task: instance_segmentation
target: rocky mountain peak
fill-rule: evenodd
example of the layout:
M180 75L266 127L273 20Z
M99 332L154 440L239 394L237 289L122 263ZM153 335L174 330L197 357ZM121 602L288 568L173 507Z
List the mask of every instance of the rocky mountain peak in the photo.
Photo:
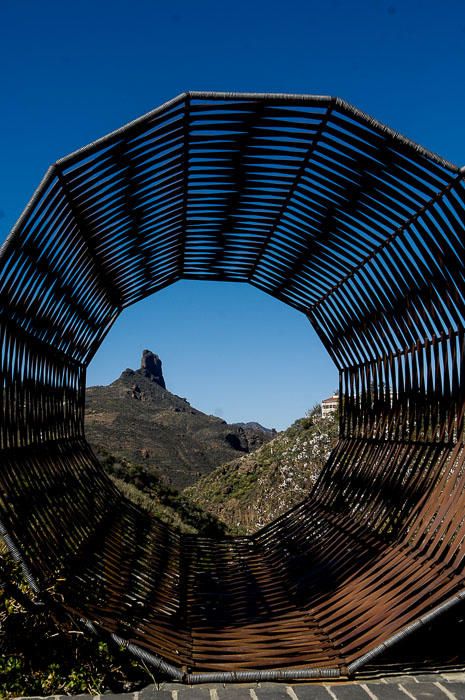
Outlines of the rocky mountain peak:
M142 354L141 361L141 366L139 372L144 376L153 381L165 390L166 386L162 370L162 361L158 355L149 350L145 349Z
M143 350L139 369L127 369L109 386L88 387L86 394L86 435L97 454L106 455L110 448L112 458L126 460L132 464L157 474L165 482L180 490L196 482L200 476L210 472L219 465L229 461L239 454L251 452L272 438L273 433L257 425L228 424L220 418L206 414L190 405L187 400L172 393L166 388L159 356L149 350Z

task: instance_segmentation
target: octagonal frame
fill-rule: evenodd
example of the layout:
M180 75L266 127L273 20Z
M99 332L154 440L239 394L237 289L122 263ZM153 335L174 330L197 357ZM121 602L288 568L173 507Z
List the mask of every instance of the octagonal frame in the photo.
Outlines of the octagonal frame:
M336 97L188 92L140 118L52 165L0 251L1 399L0 531L34 591L85 621L89 629L104 632L171 676L184 681L332 677L347 674L464 597L465 518L463 432L464 406L464 234L465 188L462 170L384 126ZM316 485L304 502L253 536L214 540L176 533L127 502L103 472L84 438L85 368L121 311L129 305L180 279L245 281L306 314L340 371L340 439Z

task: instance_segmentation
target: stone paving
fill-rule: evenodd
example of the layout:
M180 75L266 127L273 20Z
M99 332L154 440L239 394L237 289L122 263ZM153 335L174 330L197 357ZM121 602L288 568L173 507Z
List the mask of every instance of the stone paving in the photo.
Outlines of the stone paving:
M290 685L275 683L223 685L213 684L190 687L172 683L160 685L151 685L139 692L115 695L109 694L98 696L82 695L74 696L72 700L262 700L465 700L465 672L455 672L438 674L393 676L354 682L334 682L299 684ZM69 696L58 695L47 698L21 698L20 700L69 700Z

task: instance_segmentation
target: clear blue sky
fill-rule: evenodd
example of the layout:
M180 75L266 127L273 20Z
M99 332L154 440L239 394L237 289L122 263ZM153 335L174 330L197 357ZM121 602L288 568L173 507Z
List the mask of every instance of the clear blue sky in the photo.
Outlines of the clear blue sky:
M0 0L0 237L4 239L50 162L186 90L271 91L338 95L459 165L465 163L465 4L462 0L389 1L296 0L238 0L234 2L203 0L80 0L74 3L55 0ZM208 413L220 413L228 420L258 420L269 426L284 427L337 386L336 372L304 317L254 289L237 285L182 282L129 309L119 320L89 368L88 384L108 383L126 366L137 366L141 349L148 347L161 354L168 387Z

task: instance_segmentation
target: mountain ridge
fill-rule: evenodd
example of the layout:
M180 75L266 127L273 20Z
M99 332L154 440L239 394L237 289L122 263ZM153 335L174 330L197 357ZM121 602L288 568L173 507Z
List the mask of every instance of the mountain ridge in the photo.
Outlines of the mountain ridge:
M250 453L273 438L277 431L265 428L256 422L227 424L222 418L206 414L192 406L187 400L172 393L167 389L160 358L148 349L143 351L140 369L125 369L118 378L108 385L88 387L86 391L86 409L85 430L87 438L98 457L110 453L114 456L141 465L148 471L158 476L165 484L180 490L195 483L198 479L239 454Z

